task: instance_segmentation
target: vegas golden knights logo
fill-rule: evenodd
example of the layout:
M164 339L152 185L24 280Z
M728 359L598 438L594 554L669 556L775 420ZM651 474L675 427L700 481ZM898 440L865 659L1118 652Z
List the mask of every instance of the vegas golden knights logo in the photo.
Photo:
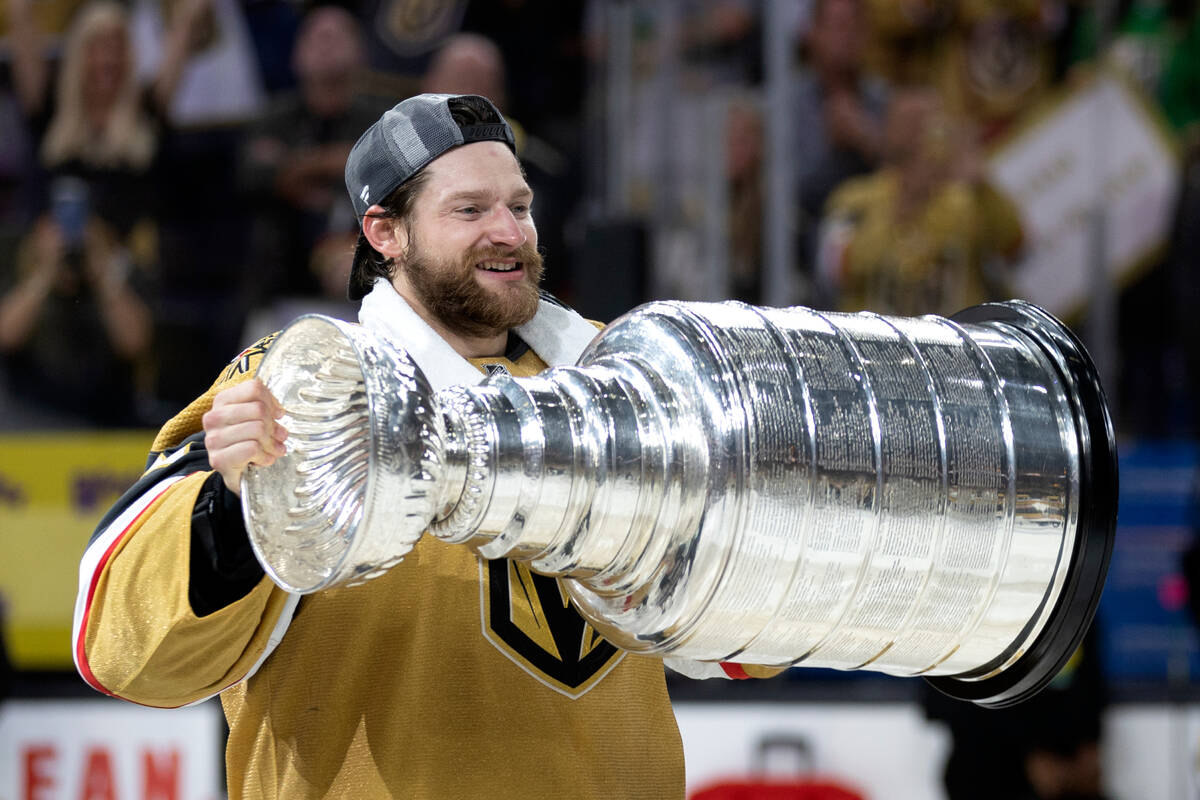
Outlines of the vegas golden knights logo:
M582 696L623 658L623 652L601 637L577 611L556 579L533 573L526 564L499 559L489 561L480 559L483 626L484 636L508 657L542 683L571 698Z
M275 332L262 338L244 350L230 362L222 373L220 380L228 380L239 374L249 372L254 358L265 354L279 333Z
M466 4L463 0L381 0L376 17L375 29L398 55L409 56L430 51L448 35L456 31L461 23Z

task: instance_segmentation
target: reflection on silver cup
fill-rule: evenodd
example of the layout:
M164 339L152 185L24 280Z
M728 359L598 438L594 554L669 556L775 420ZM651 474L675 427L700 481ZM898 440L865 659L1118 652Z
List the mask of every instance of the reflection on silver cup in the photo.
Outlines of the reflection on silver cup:
M760 664L832 667L924 676L949 694L996 707L1018 702L1048 683L1074 650L1093 616L1111 550L1116 514L1115 444L1103 395L1084 349L1062 324L1034 306L1018 301L974 307L950 319L827 314L803 308L767 309L740 304L654 303L633 310L603 331L574 366L551 369L534 378L491 377L482 384L432 392L407 355L360 328L320 317L302 317L279 336L258 372L289 412L290 453L272 467L247 470L244 495L250 540L269 574L284 588L304 592L367 579L401 558L426 528L436 537L472 547L485 557L524 559L537 571L560 576L578 609L608 640L631 651Z

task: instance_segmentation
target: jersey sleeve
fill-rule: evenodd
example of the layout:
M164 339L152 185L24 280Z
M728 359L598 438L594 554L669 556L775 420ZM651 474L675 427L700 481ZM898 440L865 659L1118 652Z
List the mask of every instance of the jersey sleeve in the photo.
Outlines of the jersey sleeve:
M155 707L178 707L203 700L251 676L282 637L299 599L267 580L251 553L235 495L227 491L209 464L200 420L218 392L250 378L270 343L269 337L240 354L206 392L163 427L153 443L144 474L103 517L81 560L73 633L73 649L77 669L88 684L106 694Z

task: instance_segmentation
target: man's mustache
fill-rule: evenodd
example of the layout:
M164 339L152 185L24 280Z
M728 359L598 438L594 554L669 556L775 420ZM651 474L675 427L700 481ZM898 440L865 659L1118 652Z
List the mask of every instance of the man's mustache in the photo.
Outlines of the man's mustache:
M515 259L527 265L541 262L541 257L536 248L531 243L527 242L515 248L487 247L473 249L466 256L466 262L473 265L484 261L506 259Z

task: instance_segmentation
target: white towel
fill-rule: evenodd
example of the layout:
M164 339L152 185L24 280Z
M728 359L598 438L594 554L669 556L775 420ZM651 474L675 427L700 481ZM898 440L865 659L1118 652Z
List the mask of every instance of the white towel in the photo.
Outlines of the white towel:
M371 291L363 298L359 314L361 324L376 333L387 337L406 350L423 372L434 391L456 384L477 384L487 376L459 354L426 323L395 290L390 281L381 277L376 279ZM595 326L573 311L543 300L531 320L515 329L518 335L549 366L573 365L598 332Z

